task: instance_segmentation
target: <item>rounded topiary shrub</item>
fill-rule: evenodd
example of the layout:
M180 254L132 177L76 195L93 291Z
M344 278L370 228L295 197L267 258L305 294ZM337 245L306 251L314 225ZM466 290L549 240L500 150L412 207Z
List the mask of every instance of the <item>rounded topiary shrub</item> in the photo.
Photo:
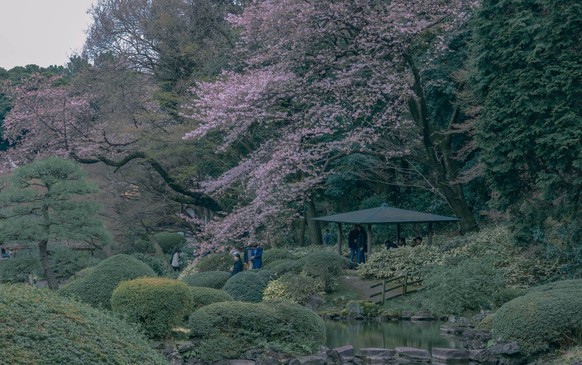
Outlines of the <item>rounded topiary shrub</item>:
M495 314L491 328L494 337L506 341L517 341L523 353L528 355L548 350L561 344L582 339L582 306L579 301L582 296L582 280L570 280L562 283L555 283L533 289L529 292L504 304Z
M111 298L111 306L113 311L129 321L140 324L149 338L162 338L169 334L174 327L180 324L186 315L191 311L193 302L190 287L186 284L178 280L167 278L139 278L120 283L113 292Z
M224 291L231 295L234 300L249 302L259 302L262 300L263 292L266 286L265 282L255 271L243 271L231 277L226 283L223 288Z
M150 255L142 253L134 253L130 255L136 258L141 261L145 263L154 270L155 273L159 276L167 276L171 274L171 267L168 260L164 257Z
M302 261L295 259L281 259L283 260L278 260L271 265L266 267L271 272L273 276L278 277L283 275L287 273L292 273L299 274L302 269Z
M202 257L196 262L195 267L195 271L199 272L212 271L224 271L229 272L233 265L233 259L232 255L227 252L223 252L221 253L216 253L207 255Z
M84 304L59 296L52 292L19 285L0 285L0 363L5 364L35 365L82 364L167 364L164 358L152 348L136 327L131 326L115 317Z
M205 287L217 289L221 289L225 284L231 276L231 272L219 271L207 271L203 272L200 272L189 274L181 279L190 286L199 287Z
M214 303L222 302L233 301L232 296L226 292L222 290L212 288L204 287L192 287L191 290L192 305L193 311L201 307Z
M182 245L185 241L184 237L178 233L172 232L159 232L154 235L155 239L165 254L172 252L176 248Z
M274 277L274 275L270 270L266 269L262 269L258 270L255 270L255 271L263 280L267 285Z
M273 302L265 303L257 303L226 302L212 304L199 309L192 314L189 320L190 336L196 345L189 356L200 358L206 361L215 361L221 358L240 358L247 349L266 348L295 355L312 353L325 343L325 327L323 321L318 315L303 307L290 303Z
M289 250L278 248L274 248L270 249L264 250L263 255L263 266L268 265L268 264L279 260L288 259L295 259L295 257Z
M343 271L343 269L347 268L348 263L347 259L334 252L313 252L303 257L299 260L302 265L302 271L311 277L323 280L326 292L332 292L335 288L337 284L337 278Z
M263 300L268 300L283 299L303 305L314 295L324 292L324 285L321 280L299 274L287 273L282 276L278 279L269 282L263 294Z
M69 283L59 290L59 293L63 295L71 295L95 307L110 309L110 303L111 295L113 291L121 281L133 279L146 276L152 277L156 276L155 272L145 263L135 258L128 255L120 254L111 257L99 263L95 268L85 276Z

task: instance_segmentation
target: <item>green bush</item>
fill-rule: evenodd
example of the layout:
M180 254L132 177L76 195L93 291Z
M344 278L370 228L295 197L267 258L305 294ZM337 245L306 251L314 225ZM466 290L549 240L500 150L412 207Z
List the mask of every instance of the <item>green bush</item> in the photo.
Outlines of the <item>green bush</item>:
M221 358L240 358L246 350L253 348L267 348L295 355L312 353L325 343L325 325L319 316L307 309L293 303L273 302L256 304L235 302L225 302L212 304L199 309L192 314L189 321L190 337L196 344L190 356L202 359L206 361L215 361Z
M74 296L80 300L96 307L111 309L110 303L111 295L113 291L121 281L134 279L140 277L148 276L152 277L156 276L155 272L146 264L133 257L128 255L120 254L111 257L101 262L89 273L83 277L70 282L58 291L62 294Z
M270 271L273 276L278 277L283 275L287 273L292 273L299 274L302 269L302 263L297 259L284 259L275 261L272 265L265 266Z
M214 303L230 301L233 301L233 297L226 292L222 290L206 287L192 287L191 290L191 297L193 302L192 307L192 311L204 306Z
M508 286L516 288L525 288L545 281L549 278L554 277L560 268L559 262L548 258L536 247L521 249L513 245L509 230L504 226L499 225L490 227L485 227L479 232L456 238L445 240L432 246L424 245L413 247L406 246L391 250L376 250L369 258L368 263L360 265L358 270L360 275L371 278L380 279L389 279L408 273L411 278L418 280L422 280L433 264L442 265L447 260L453 258L469 258L492 257L496 258L491 264L502 273Z
M261 301L266 284L262 278L254 271L243 271L231 277L226 283L223 288L224 291L231 295L234 300L249 302L254 302L256 303Z
M266 269L259 269L261 270L256 270L256 272L263 281L267 284L274 278L274 275L270 270Z
M217 289L222 289L222 288L231 276L231 273L223 271L207 271L203 272L200 272L189 274L183 277L182 280L191 286L198 287L205 287Z
M155 240L156 240L164 253L168 254L172 252L177 248L184 244L185 240L183 236L177 233L173 232L159 232L154 235Z
M263 255L263 266L268 265L269 263L284 259L293 259L297 258L288 250L279 248L274 248L270 249L264 250Z
M193 308L193 302L190 287L186 284L175 279L146 277L122 282L114 290L111 297L111 307L114 312L120 314L122 318L134 323L138 323L144 330L146 335L153 339L162 338L170 334L173 328L181 323L184 318Z
M291 273L286 273L278 279L271 281L264 290L263 300L267 300L284 299L301 305L306 304L310 297L316 294L322 294L324 291L324 284L322 280L317 279L304 275L299 275Z
M504 305L495 313L492 326L492 333L494 337L505 341L517 341L523 353L529 355L541 352L577 341L582 340L582 306L579 301L582 296L582 279L554 283L531 289L528 293L512 300Z
M320 252L313 252L302 258L298 261L302 264L302 271L307 275L317 279L323 280L325 287L325 291L329 293L335 290L337 283L337 278L347 266L348 262L345 258L334 252L327 252L324 251Z
M491 258L482 258L457 260L448 260L446 264L435 266L426 277L424 281L423 303L428 309L441 314L461 314L468 310L490 309L495 306L495 295L505 288L505 283L501 273L493 267Z
M142 253L134 253L130 255L136 258L141 261L145 263L151 268L153 269L155 273L159 276L169 276L172 272L172 270L168 260L164 257L150 255Z
M18 253L15 258L2 260L0 263L0 282L7 283L18 283L27 282L30 275L40 277L44 275L41 266L38 254Z
M44 272L41 267L38 249L33 247L30 251L22 251L17 253L15 257L9 260L3 260L0 266L0 281L13 283L20 282L27 282L29 274L38 277L44 277ZM50 255L49 257L55 276L60 279L66 279L82 269L96 264L100 261L98 258L91 256L89 252L76 251L67 247L55 246L50 249Z
M90 364L167 364L164 358L154 350L136 328L108 314L81 303L61 297L52 292L20 285L0 285L0 360L1 364L40 365L48 365L69 364L73 365Z
M195 265L195 271L199 272L212 271L229 271L232 267L234 262L232 256L227 252L220 253L210 254L200 258Z

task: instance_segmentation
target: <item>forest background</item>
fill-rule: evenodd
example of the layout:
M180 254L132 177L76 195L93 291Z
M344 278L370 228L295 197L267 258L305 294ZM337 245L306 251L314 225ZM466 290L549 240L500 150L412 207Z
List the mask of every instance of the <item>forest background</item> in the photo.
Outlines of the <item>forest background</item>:
M32 65L0 71L1 171L54 155L80 162L101 189L102 215L114 236L113 244L90 243L111 252L134 250L158 231L191 232L202 251L225 248L230 244L256 240L276 245L289 242L321 244L321 228L314 216L378 206L385 202L394 207L461 217L456 233L471 232L490 222L510 225L515 244L539 248L544 255L569 263L572 277L579 274L582 261L581 231L582 139L582 57L582 5L574 0L460 1L268 1L178 0L140 1L100 0L90 11L93 20L82 54L73 56L67 65L42 68Z

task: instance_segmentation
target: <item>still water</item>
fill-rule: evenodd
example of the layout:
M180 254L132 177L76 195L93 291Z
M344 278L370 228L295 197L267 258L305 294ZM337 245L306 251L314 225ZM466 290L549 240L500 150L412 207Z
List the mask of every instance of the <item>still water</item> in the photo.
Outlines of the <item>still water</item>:
M393 321L387 322L365 321L340 321L326 320L327 344L328 348L335 348L347 345L352 345L356 348L382 348L409 347L430 350L434 347L449 348L462 348L461 342L452 337L449 337L440 333L440 326L444 323L439 321Z

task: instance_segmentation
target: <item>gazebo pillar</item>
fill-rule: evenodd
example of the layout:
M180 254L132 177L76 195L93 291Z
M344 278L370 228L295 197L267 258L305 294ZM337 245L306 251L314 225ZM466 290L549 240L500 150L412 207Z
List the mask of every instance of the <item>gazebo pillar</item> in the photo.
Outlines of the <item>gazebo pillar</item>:
M428 245L432 245L433 239L433 227L431 222L429 222L428 225Z
M338 234L337 238L338 246L338 252L341 257L342 253L342 223L338 222Z
M396 244L399 245L400 245L400 244L401 231L400 224L396 224L397 232Z
M372 236L372 226L373 225L369 224L367 226L367 232L368 230L367 237L367 255L370 255L372 252L373 234Z

